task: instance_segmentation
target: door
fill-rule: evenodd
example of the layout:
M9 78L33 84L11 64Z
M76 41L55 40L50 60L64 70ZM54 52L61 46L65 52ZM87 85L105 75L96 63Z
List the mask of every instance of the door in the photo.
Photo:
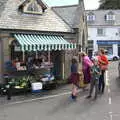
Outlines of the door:
M61 51L53 51L52 54L53 58L52 59L54 60L52 60L54 64L53 73L56 78L56 79L60 79L61 77L61 73L62 75L61 70L62 72L61 68L62 69L61 65L62 67L61 56Z
M118 56L120 56L120 44L118 47Z
M90 49L89 48L88 53L89 58L92 58L92 55L93 51L94 50Z

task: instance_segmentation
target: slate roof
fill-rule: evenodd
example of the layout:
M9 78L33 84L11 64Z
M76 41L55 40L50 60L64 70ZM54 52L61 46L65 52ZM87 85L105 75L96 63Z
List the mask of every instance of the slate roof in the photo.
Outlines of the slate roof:
M71 32L72 30L69 25L68 25L57 15L55 13L51 8L49 8L45 11L43 15L39 15L25 14L18 11L19 6L23 3L24 3L25 0L0 0L0 3L4 3L3 8L1 8L3 12L0 12L0 28L3 29L10 29L27 30L44 31L62 32Z
M41 0L37 0L37 1L41 6L44 10L47 9L47 5ZM31 0L24 0L24 2L19 6L22 7L30 1Z
M0 17L5 7L5 5L8 0L0 0Z
M73 28L78 28L79 26L80 21L80 17L83 13L83 8L79 3L78 5L64 6L54 7L52 8L56 13L57 14L69 25Z
M88 24L90 26L111 26L111 25L106 22L105 19L105 14L106 16L109 12L113 12L113 13L115 16L115 21L113 25L112 26L114 25L115 26L119 26L120 24L120 10L87 10L86 13L86 17L91 11L95 16L95 21L89 24L89 21Z

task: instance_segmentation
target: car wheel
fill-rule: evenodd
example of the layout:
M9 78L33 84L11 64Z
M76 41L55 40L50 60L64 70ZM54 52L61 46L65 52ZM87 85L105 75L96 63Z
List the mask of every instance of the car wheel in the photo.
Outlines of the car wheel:
M119 59L116 57L113 58L114 62L115 61Z

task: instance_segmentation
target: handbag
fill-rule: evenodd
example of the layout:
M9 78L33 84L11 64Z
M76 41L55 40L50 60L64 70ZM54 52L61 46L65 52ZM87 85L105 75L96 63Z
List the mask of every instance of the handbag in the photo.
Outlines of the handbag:
M101 70L107 70L108 69L108 65L101 65Z

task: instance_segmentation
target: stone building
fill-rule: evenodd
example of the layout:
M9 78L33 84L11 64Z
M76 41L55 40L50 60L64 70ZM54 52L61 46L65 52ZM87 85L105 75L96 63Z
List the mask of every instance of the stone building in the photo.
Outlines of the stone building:
M4 63L8 61L16 58L14 56L20 57L20 59L24 61L25 60L24 56L26 55L26 51L30 52L33 51L33 52L40 51L54 51L55 55L57 53L59 59L58 59L57 63L59 63L59 73L64 80L69 75L70 69L70 60L72 56L73 51L77 50L76 49L81 51L82 50L86 50L87 38L87 30L85 18L83 1L79 1L79 5L69 6L55 7L51 8L46 5L43 1L39 0L1 0L0 3L0 77L2 78L3 73L5 73ZM74 16L73 15L68 13L73 12ZM63 10L65 14L62 16L63 12ZM66 17L67 13L68 15L66 19ZM61 12L58 11L60 10ZM57 13L59 12L60 14Z
M105 48L108 52L109 54L114 56L117 57L115 56L120 56L120 10L90 10L86 11L86 12L88 28L88 37L89 49L89 53L91 54L97 51L98 51L99 48Z
M61 6L54 7L52 8L55 13L67 24L71 27L76 35L75 37L77 44L77 49L80 51L86 51L87 49L87 44L88 34L87 30L86 17L85 13L84 4L83 0L78 0L78 4L77 5ZM71 39L70 37L69 39Z

